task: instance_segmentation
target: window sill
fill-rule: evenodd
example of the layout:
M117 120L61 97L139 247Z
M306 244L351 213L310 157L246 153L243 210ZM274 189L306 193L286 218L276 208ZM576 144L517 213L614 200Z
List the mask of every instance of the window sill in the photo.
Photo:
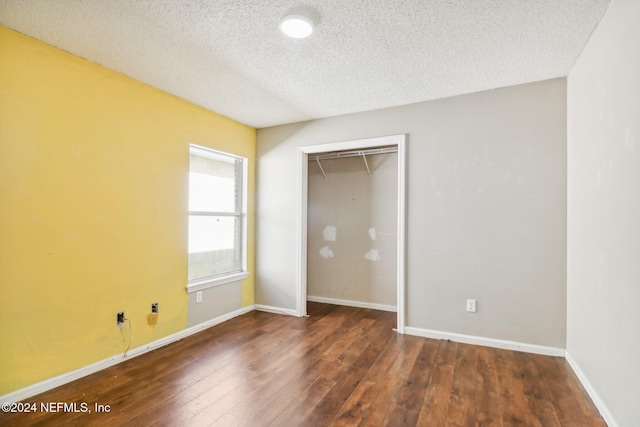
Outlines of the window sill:
M186 287L187 293L191 293L214 287L226 284L228 283L235 282L245 279L249 276L249 272L238 272L240 273L235 273L225 276L207 279L202 280L190 283Z

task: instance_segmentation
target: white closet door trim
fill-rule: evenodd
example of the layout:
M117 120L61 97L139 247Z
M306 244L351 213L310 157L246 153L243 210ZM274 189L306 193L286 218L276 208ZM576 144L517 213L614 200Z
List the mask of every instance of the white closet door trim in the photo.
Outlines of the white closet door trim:
M308 192L308 155L335 151L356 150L395 145L398 147L398 181L397 252L397 331L405 334L405 269L406 199L405 195L406 187L405 183L406 171L406 151L405 147L406 135L400 134L388 136L331 143L306 146L300 147L298 151L298 207L297 212L298 218L296 284L296 315L301 317L306 315L307 289L307 214Z

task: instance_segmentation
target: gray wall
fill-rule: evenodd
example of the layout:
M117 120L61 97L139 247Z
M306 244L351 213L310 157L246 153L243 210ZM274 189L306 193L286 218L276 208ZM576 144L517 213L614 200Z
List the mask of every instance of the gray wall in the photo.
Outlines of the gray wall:
M640 5L637 0L614 0L570 74L568 80L568 322L567 349L620 426L637 426L640 400L640 269Z
M311 296L391 306L396 306L397 275L397 154L366 156L371 173L370 177L362 156L321 161L326 176L326 180L316 161L309 162L308 187L308 254L307 293ZM335 229L335 242L331 231Z
M404 133L408 135L407 184L407 326L565 348L566 322L566 79L541 82L399 107L258 130L257 192L256 303L295 309L297 179L297 150L300 146ZM478 313L465 313L466 298L478 299Z
M203 290L203 295L202 302L196 304L196 292L189 293L188 310L188 327L194 326L223 315L233 312L242 308L242 295L241 282L232 282Z

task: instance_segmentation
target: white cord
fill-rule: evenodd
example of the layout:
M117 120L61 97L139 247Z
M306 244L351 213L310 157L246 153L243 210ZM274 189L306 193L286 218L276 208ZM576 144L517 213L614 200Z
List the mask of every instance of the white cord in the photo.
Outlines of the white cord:
M125 318L125 322L126 320L129 324L129 330L130 334L129 339L129 344L123 355L123 359L127 357L127 353L129 350L131 346L132 342L132 326L131 321L127 318Z

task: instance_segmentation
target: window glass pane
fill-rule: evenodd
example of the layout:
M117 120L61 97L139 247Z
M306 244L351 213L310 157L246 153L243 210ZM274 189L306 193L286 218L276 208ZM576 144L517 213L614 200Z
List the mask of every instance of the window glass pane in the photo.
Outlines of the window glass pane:
M190 156L189 195L189 211L237 212L239 206L237 180L241 166L241 161L231 157L196 149L192 149Z
M235 179L225 178L212 175L197 173L189 173L189 211L196 211L221 212L235 212L237 203L236 196Z
M226 273L240 271L241 267L240 260L240 249L238 244L236 231L240 221L239 217L203 216L196 216L190 215L189 220L189 280Z
M189 217L189 253L203 252L208 251L226 249L232 249L235 245L235 230L237 217L205 216L197 216L193 215Z

